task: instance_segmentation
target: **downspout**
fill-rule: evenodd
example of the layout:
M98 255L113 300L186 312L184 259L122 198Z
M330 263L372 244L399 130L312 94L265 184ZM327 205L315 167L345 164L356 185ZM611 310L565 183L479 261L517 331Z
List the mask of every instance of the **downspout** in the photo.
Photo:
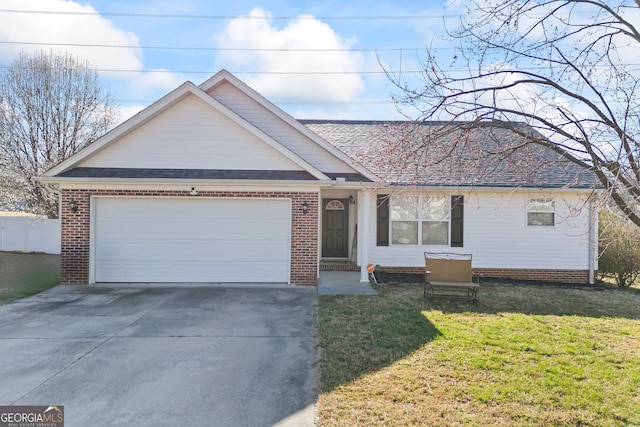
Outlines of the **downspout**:
M598 230L597 217L595 205L594 200L592 195L589 201L589 252L588 256L589 274L589 284L595 284L595 268L597 257L598 240L597 237Z
M322 196L321 192L318 192L317 207L318 205L317 222L317 248L322 248ZM317 249L317 266L316 279L318 280L320 277L320 266L322 255L322 251Z

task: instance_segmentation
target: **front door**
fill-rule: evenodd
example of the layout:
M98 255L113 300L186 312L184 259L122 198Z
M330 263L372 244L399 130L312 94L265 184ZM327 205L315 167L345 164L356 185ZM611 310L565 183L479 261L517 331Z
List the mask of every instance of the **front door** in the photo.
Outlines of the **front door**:
M348 199L323 199L323 218L322 257L348 258L348 248L349 237L348 234L348 223L349 225L348 212L349 203Z

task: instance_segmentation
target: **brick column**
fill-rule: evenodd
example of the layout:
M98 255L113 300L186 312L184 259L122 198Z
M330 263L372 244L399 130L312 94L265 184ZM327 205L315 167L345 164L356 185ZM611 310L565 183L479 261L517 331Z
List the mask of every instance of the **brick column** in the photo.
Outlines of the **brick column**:
M318 193L292 193L292 202L291 269L291 283L297 285L310 285L315 286L317 282L318 254L318 226L319 222L318 197ZM302 207L303 203L307 203L308 209L306 215L302 211Z
M61 201L61 283L68 284L88 284L89 280L90 216L90 195L88 191L84 190L63 190ZM70 200L75 200L78 208L75 212L71 209Z

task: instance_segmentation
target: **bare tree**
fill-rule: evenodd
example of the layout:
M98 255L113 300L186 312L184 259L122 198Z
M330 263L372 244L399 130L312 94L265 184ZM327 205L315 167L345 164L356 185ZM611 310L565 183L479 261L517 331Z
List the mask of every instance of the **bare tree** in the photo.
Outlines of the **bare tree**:
M117 117L113 97L98 76L96 70L68 55L40 52L30 56L23 53L8 67L0 72L0 205L19 202L25 210L55 218L58 213L57 198L39 183L33 179L95 140L109 129Z
M640 11L634 0L624 0L614 6L609 2L594 0L468 0L468 12L458 28L449 31L449 40L445 48L430 47L421 62L424 70L418 83L399 73L389 72L389 76L401 90L396 102L418 108L420 121L439 120L464 121L467 129L474 128L473 123L487 122L509 129L519 135L524 143L509 146L508 150L518 150L529 144L541 145L555 151L558 156L595 173L599 182L610 194L615 203L634 224L640 226L638 207L640 200L640 107L638 103L640 34L631 20L640 18Z

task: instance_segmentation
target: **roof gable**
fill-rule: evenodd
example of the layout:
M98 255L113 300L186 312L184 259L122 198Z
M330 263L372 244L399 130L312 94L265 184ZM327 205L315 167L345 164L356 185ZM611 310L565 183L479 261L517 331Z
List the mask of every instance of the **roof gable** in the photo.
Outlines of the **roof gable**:
M228 107L302 157L327 174L336 174L341 175L358 174L367 180L373 181L377 178L371 171L306 127L226 70L222 70L199 86L202 90Z
M99 167L104 169L149 167L170 168L180 168L185 165L195 169L201 169L201 152L196 148L218 138L211 148L219 149L215 164L223 163L224 169L237 169L248 170L259 164L261 169L274 170L302 170L307 172L317 180L330 180L324 173L190 82L186 82L175 90L108 133L98 140L45 173L44 178L60 175L75 168ZM177 129L170 129L171 135L163 135L161 118L175 120L178 116L187 122L187 126L182 128L184 135L189 135L190 143L187 151L182 144L184 140ZM193 138L192 132L198 133L198 129L202 124L209 126L209 130L218 130L207 138ZM202 121L192 121L189 115L189 108L197 110ZM255 150L256 156L252 159L244 159L237 154L243 150L245 154ZM240 143L229 135L221 137L219 133L227 131L243 138ZM211 127L205 120L213 118L219 127ZM157 141L153 141L154 136L164 136L163 142L156 146ZM180 160L179 165L170 161L174 152ZM267 165L259 163L258 158L270 157ZM232 153L232 162L224 162L224 157ZM128 159L130 149L136 153L133 160ZM160 154L155 153L157 147L164 151ZM212 154L209 149L209 158L216 158ZM189 164L189 159L193 160L197 163ZM206 169L215 169L209 165Z
M303 170L301 166L277 150L258 136L216 109L211 107L197 96L190 94L161 112L141 126L135 129L111 143L110 147L79 163L77 167L170 169L259 170Z

